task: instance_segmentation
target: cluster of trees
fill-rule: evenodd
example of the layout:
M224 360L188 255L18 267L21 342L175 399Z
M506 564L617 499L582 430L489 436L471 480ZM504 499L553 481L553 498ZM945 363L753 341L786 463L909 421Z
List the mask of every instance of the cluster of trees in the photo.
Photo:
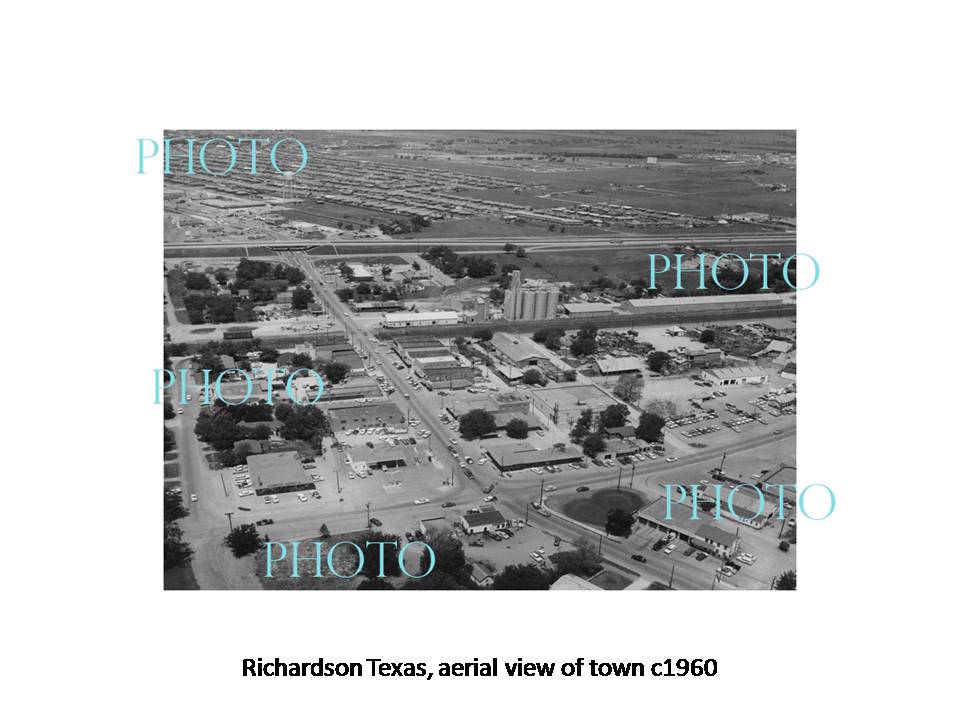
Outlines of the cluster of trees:
M181 495L165 488L164 493L164 570L186 565L194 553L187 542L182 540L182 531L177 522L180 518L185 517L188 513L182 504Z
M206 293L190 292L184 295L183 300L190 324L216 323L220 324L233 322L237 320L238 303L235 297L231 295L213 295Z
M669 354L661 351L655 351L648 354L646 359L646 363L651 372L659 373L661 374L668 370L671 364L671 358Z
M571 344L570 352L576 357L580 357L589 356L595 354L597 350L597 344L596 340L597 330L596 326L591 324L587 324L580 329Z
M547 379L543 372L537 368L531 367L525 371L522 377L523 382L528 385L536 385L545 386L547 383Z
M662 430L665 424L664 418L656 413L645 411L640 415L635 434L636 438L652 443L659 441L662 435Z
M535 331L531 337L534 341L543 345L548 349L556 351L560 349L562 340L565 334L563 330L558 328L543 328Z
M475 409L463 414L460 418L460 432L463 438L467 440L473 440L493 434L496 430L496 423L493 414L486 410L482 409Z
M496 264L493 260L479 255L463 256L458 255L447 246L434 246L421 255L445 274L451 277L460 277L481 278L488 277L496 272Z
M367 300L382 301L399 300L400 296L398 290L394 287L389 287L385 288L375 283L371 284L362 282L353 287L347 287L336 290L336 293L342 301L347 302L354 300L362 301Z
M378 226L383 233L393 235L399 235L419 232L431 225L431 220L420 215L416 214L406 219L400 219L385 223L380 223Z
M306 287L296 287L292 293L292 308L298 310L305 310L315 299L313 291Z

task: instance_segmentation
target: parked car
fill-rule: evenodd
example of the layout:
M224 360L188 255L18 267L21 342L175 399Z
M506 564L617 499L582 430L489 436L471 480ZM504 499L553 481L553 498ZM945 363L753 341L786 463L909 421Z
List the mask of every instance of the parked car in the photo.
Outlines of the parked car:
M302 493L298 493L297 498L300 502L304 503L307 502L307 497Z
M420 505L430 503L430 499L425 498L421 498L414 501L415 506L416 505Z
M376 527L381 527L382 523L379 519L375 517L371 517L369 521L371 525L375 526Z
M631 557L633 560L642 563L646 563L647 561L645 557L643 555L639 554L633 554Z
M488 495L490 496L485 496L483 499L484 502L493 502L497 500L497 496L495 495Z
M190 497L191 502L197 502L198 500L198 496L195 494L191 494Z
M696 558L697 561L701 561L708 557L707 553L701 551L697 553Z
M585 492L589 492L590 488L586 486L580 486L576 488L576 492L580 493Z

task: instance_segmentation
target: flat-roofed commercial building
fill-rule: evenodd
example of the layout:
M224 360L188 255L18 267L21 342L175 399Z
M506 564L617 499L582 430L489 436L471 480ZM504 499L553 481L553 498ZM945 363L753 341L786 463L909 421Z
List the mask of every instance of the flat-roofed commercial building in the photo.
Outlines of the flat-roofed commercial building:
M768 310L775 311L784 305L794 301L795 295L787 293L735 294L726 293L719 295L681 297L665 297L625 300L620 307L627 312L641 314L645 313L656 314L673 309L684 311L706 311L722 309L737 310Z
M406 312L384 313L382 317L381 325L386 328L396 328L453 325L457 324L459 320L459 314L454 311L433 311L429 312Z
M522 442L511 446L488 448L486 452L495 466L502 471L511 471L580 461L584 458L581 449L576 446L568 446L563 449L553 448L539 450L528 444Z
M604 317L613 315L617 306L612 304L584 302L569 302L563 304L564 312L571 318L582 319L598 317Z
M246 459L253 488L257 495L265 495L314 489L314 483L305 473L301 464L300 457L296 451L286 451L280 452L251 455Z
M327 411L332 431L341 432L348 430L376 427L405 427L406 417L394 403L370 403L332 408Z

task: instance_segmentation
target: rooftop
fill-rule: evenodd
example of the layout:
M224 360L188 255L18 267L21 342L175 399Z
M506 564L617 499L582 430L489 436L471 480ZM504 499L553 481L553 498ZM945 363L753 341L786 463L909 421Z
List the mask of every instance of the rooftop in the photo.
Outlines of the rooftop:
M500 511L489 505L481 507L481 513L465 513L463 516L464 523L470 527L477 527L492 524L496 525L506 523L506 520Z
M543 348L529 338L502 332L498 332L493 335L491 342L496 349L514 362L523 362L533 358L546 360L547 356Z
M560 577L550 586L550 590L602 590L602 588L582 578L571 573L569 573Z
M249 473L255 488L265 488L301 484L305 482L306 478L301 465L299 456L296 451L286 451L281 452L252 455L247 458Z
M601 373L636 371L642 370L644 364L642 358L630 356L626 357L618 357L607 356L596 359L596 363Z
M746 377L769 376L769 370L756 365L746 365L744 366L718 368L706 371L711 375L719 380L741 378Z

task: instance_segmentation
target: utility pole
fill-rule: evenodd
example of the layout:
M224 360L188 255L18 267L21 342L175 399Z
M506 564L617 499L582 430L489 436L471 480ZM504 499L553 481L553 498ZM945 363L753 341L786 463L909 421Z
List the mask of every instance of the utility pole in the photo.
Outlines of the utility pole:
M227 516L230 530L232 532L233 529L232 524L232 518L233 512L225 512L224 514Z
M668 585L669 588L672 589L672 585L674 577L674 574L676 566L676 562L674 562L671 571L670 579Z
M619 469L618 482L617 486L617 490L620 491L621 487L621 483L623 471L623 466L621 465Z
M541 507L543 504L544 486L545 478L541 478L540 500Z
M371 527L370 526L370 507L371 503L369 501L366 503L367 519L367 528Z
M339 477L339 470L335 470L336 476L336 478L338 494L342 493L341 492L341 489Z
M602 555L602 545L604 537L605 536L601 535L599 544L598 549L598 555Z
M220 477L225 497L228 497L228 493L226 488L225 483L222 472L220 472Z
M524 523L527 525L529 521L530 502L529 501L526 505L526 510Z
M722 473L723 469L723 467L727 454L725 451L722 455L722 460L719 469L719 473Z
M636 462L632 463L632 467L630 483L630 488L632 489L633 487L633 483L635 474L636 466Z

